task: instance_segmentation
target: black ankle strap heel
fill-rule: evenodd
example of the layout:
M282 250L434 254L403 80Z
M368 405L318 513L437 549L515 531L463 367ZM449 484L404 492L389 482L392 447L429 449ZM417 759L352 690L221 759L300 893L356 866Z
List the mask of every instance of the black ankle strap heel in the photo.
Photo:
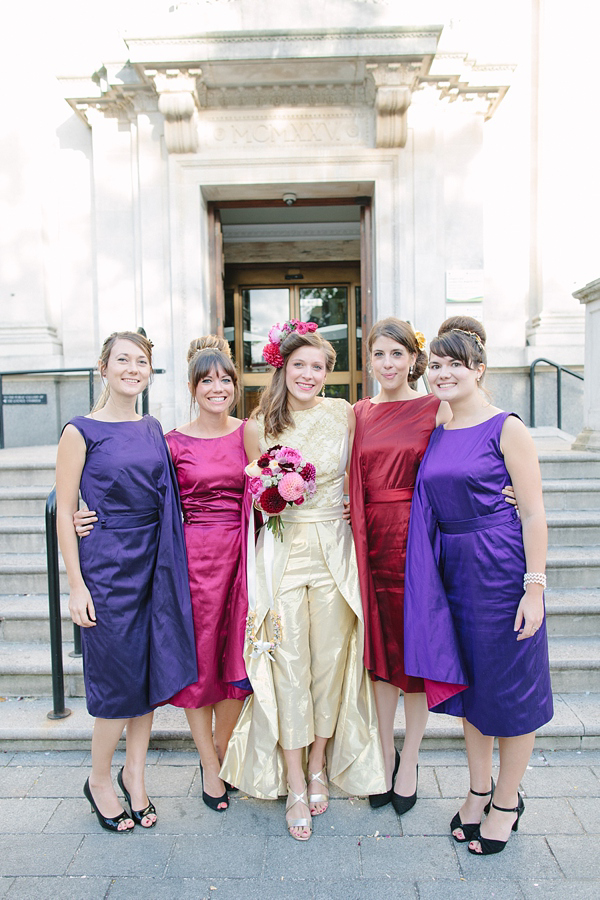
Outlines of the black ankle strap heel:
M450 829L451 833L460 828L463 832L463 838L459 838L452 834L452 836L456 842L461 843L469 842L477 832L481 823L463 823L460 818L460 813L457 811L450 824ZM469 789L470 794L481 797L490 796L490 800L483 809L486 816L490 811L495 785L493 778L491 780L491 789L486 792L479 792Z

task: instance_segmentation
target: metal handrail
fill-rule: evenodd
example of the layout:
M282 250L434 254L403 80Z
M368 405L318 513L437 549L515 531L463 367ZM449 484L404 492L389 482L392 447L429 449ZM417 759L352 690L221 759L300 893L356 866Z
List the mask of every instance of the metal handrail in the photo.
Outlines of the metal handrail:
M538 358L530 364L530 428L536 427L535 422L535 368L538 363L543 363L553 367L557 370L557 425L558 429L562 429L562 384L561 379L562 371L580 380L584 381L584 376L579 374L560 364L545 358Z
M2 381L3 377L16 376L41 375L61 375L79 373L77 374L87 373L88 377L88 383L90 410L94 404L94 373L97 371L95 367L81 367L77 368L46 369L40 370L27 370L5 371L0 372L0 449L4 449L3 387Z
M56 487L54 486L47 498L45 511L47 567L51 655L53 710L46 715L50 719L60 719L71 715L71 710L65 707L64 700L64 676L62 650L62 630L60 598L59 559L56 520Z

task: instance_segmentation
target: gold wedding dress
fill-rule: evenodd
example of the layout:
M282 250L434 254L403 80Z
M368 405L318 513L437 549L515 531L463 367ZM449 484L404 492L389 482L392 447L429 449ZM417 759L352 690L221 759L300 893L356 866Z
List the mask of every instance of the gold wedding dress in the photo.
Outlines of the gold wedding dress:
M363 664L363 621L355 552L350 526L343 518L343 483L348 451L347 403L327 397L311 409L293 412L295 427L287 429L275 440L265 440L262 418L258 419L261 452L274 444L293 447L316 468L317 493L299 507L287 507L281 515L284 526L282 542L262 528L256 548L255 591L250 583L249 592L256 608L250 612L244 653L248 676L254 691L247 699L230 740L220 776L254 797L273 800L287 792L285 767L281 746L295 747L308 745L316 734L328 738L327 765L329 780L350 794L384 793L386 787L372 686ZM324 602L336 596L329 615L320 613L318 627L309 632L308 619L288 611L293 602L310 608L312 592L323 594L322 585L328 585ZM269 653L265 652L271 641L278 645Z

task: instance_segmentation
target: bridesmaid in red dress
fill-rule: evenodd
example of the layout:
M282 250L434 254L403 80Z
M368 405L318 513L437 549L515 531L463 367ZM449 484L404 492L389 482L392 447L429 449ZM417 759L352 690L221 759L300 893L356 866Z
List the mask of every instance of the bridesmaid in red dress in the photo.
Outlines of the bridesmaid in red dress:
M247 679L243 655L247 602L245 553L251 496L246 489L244 469L247 464L245 445L245 422L228 415L238 398L237 376L226 341L213 335L192 341L188 354L189 387L198 415L193 421L166 434L176 473L182 503L199 676L198 681L182 690L169 701L173 706L184 707L193 738L199 753L203 776L203 801L212 809L223 812L228 806L227 785L218 777L221 763L245 697L252 691Z
M367 342L370 366L382 389L375 398L366 398L355 404L356 428L350 475L350 505L365 621L364 662L373 679L380 735L389 788L386 793L370 796L371 807L379 807L391 802L399 815L405 813L416 803L418 754L428 717L428 709L422 679L405 675L404 666L404 574L409 515L417 472L434 427L451 419L449 406L434 396L417 394L411 386L425 371L428 359L423 351L425 339L406 322L390 317L374 324ZM406 731L401 758L394 746L394 720L400 689L404 692Z

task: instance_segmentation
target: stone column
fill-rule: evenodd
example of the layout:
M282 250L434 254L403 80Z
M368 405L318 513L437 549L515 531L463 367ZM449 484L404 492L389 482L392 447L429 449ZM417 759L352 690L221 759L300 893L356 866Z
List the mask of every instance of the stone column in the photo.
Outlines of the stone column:
M585 305L585 362L584 401L584 428L577 437L572 449L600 452L600 278L573 293L573 297Z

